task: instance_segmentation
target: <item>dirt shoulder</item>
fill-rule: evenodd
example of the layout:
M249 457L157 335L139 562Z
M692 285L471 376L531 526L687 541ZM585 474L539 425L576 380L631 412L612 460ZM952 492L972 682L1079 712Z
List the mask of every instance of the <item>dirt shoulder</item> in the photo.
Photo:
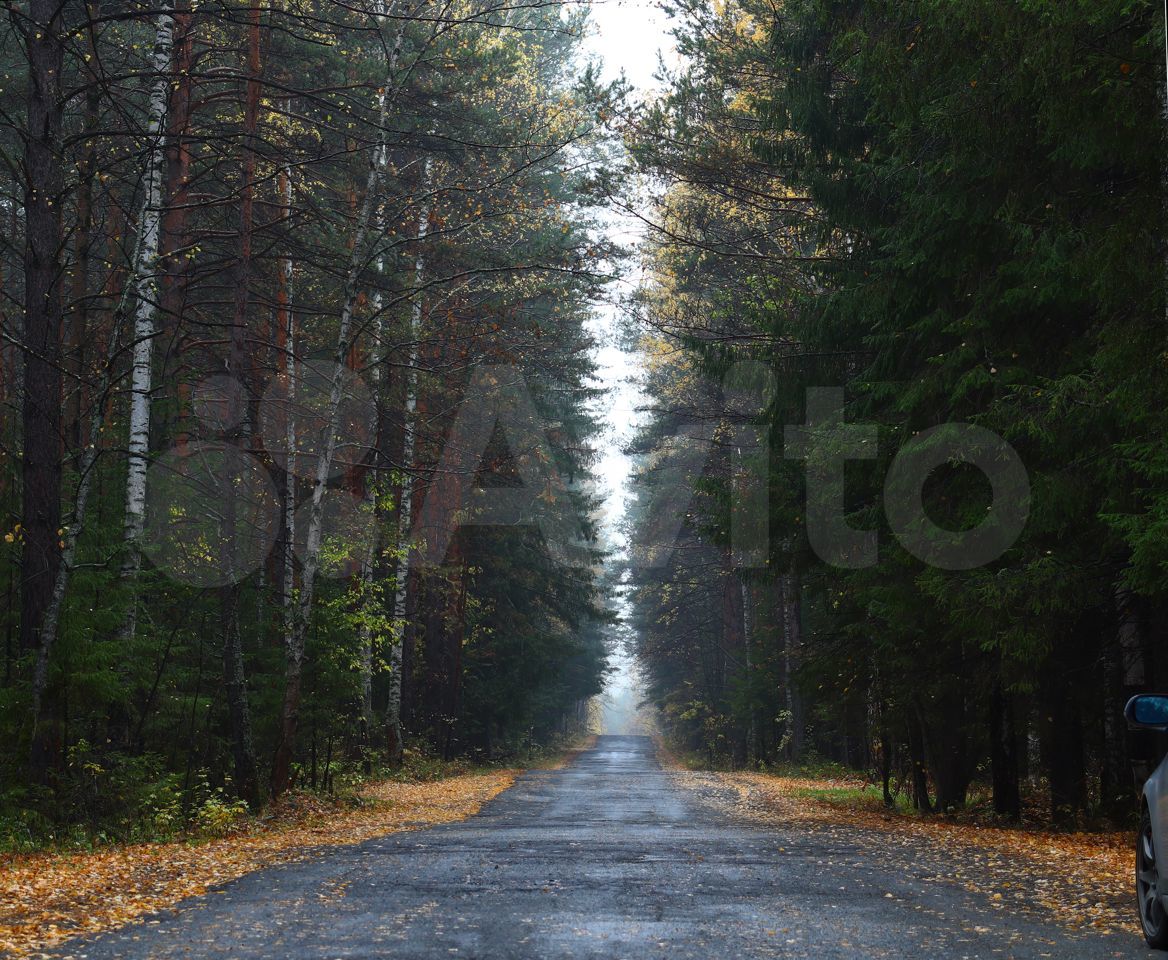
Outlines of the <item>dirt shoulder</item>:
M942 817L927 817L884 810L878 787L863 790L858 782L808 779L747 772L699 772L677 769L674 776L698 793L704 802L750 822L786 829L802 823L812 829L849 831L859 843L872 845L879 857L900 856L913 871L933 871L938 882L955 882L986 897L994 907L1047 915L1073 929L1090 928L1103 933L1135 934L1133 838L1125 833L1055 833L1043 830L962 823Z
M31 957L72 937L113 929L264 867L311 857L320 847L355 844L382 835L464 819L476 813L484 803L512 785L520 770L494 770L417 783L386 781L364 785L353 805L326 802L310 795L291 796L261 817L248 819L228 835L213 840L109 846L92 852L17 854L0 857L0 953Z

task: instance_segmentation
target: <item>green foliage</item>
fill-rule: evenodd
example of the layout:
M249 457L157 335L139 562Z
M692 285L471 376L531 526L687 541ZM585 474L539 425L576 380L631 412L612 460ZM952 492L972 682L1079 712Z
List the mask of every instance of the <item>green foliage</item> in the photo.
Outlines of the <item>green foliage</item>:
M268 769L290 726L294 786L329 792L382 766L391 684L402 680L409 747L400 776L438 776L467 756L524 755L577 729L606 672L608 627L589 481L597 419L589 321L611 257L592 212L611 177L611 152L598 118L620 95L577 57L587 13L557 4L498 14L465 4L432 16L369 17L360 7L317 0L262 11L256 131L248 131L249 23L226 10L200 9L191 22L194 66L183 67L176 42L170 118L193 96L186 129L164 131L164 238L176 247L159 260L149 461L202 444L232 443L271 482L281 510L233 537L256 536L265 552L238 582L222 588L190 585L148 549L141 573L132 573L125 536L130 362L127 329L138 305L134 275L145 161L159 138L146 125L157 11L133 10L86 25L84 6L68 10L67 87L87 91L67 103L62 163L68 197L60 279L67 318L63 509L72 511L86 445L99 451L44 688L34 693L37 649L18 649L21 583L19 350L7 309L0 360L0 582L5 661L0 666L0 833L10 845L219 835L245 813L236 791L262 802ZM397 576L413 545L400 511L404 490L413 483L415 516L434 476L473 369L502 363L518 370L535 400L555 469L564 482L556 504L595 565L565 569L531 530L456 535L446 564ZM342 462L325 495L358 504L349 520L325 529L311 609L304 611L305 506L313 480L293 473L264 424L265 397L279 392L290 357L308 364L337 352L339 316L353 300L353 339L342 352L373 402L341 425ZM21 300L21 184L12 165L0 178L6 240L0 252L6 299ZM212 571L232 541L216 542L228 512L220 495L184 511L198 521L199 543L179 542ZM23 110L22 42L7 32L0 57L0 101L12 119ZM296 397L303 453L316 447L331 391L312 396L302 375ZM161 539L184 510L165 497L183 488L151 475L149 514ZM243 409L208 412L202 391L209 377L235 377ZM368 232L357 229L373 157L383 163ZM22 137L15 120L0 130L0 151L17 157ZM92 61L129 80L116 88L87 72ZM228 78L211 98L198 88L203 75ZM414 419L413 454L404 457L406 408ZM291 625L307 628L303 652L287 643ZM248 164L254 164L253 205L242 203ZM258 769L255 788L241 779L250 751ZM244 360L228 349L242 317ZM34 760L33 699L42 699ZM406 370L417 376L415 394L406 400ZM242 664L226 656L238 634ZM393 677L394 651L405 654L401 673Z
M727 415L711 396L729 362L754 358L772 367L778 385L765 415L773 451L782 448L783 425L805 423L804 392L808 387L843 387L847 419L878 426L877 459L848 465L841 490L851 527L880 537L879 563L869 569L841 570L817 556L805 529L803 465L774 456L769 466L772 556L766 571L740 575L777 593L780 576L797 577L802 633L758 631L749 655L726 656L726 633L694 636L688 648L648 635L697 621L715 598L689 584L725 547L727 481L708 465L688 480L698 493L683 537L705 536L707 559L678 565L636 596L652 698L682 741L714 750L726 734L683 707L700 688L704 705L745 737L775 716L809 728L812 743L856 766L888 748L919 751L943 805L961 802L990 749L989 729L1008 699L1018 726L1040 738L1055 807L1085 804L1087 769L1117 792L1136 747L1117 734L1124 694L1164 676L1162 614L1168 594L1165 455L1163 11L1152 2L995 3L990 0L796 0L775 10L752 0L720 5L678 4L678 42L688 59L661 102L645 110L629 133L636 157L669 185L659 210L668 227L650 252L651 282L641 297L658 352L681 347L685 390L650 378L655 405L707 419ZM974 423L1009 441L1029 473L1029 522L1006 552L974 570L951 571L925 565L900 546L883 515L884 481L897 451L925 430L949 423ZM929 518L949 531L971 530L985 519L990 491L977 471L950 465L928 477L923 494ZM659 416L646 433L646 448L661 459L678 416ZM642 530L658 502L678 494L647 484ZM792 674L774 667L777 653L798 659ZM760 599L759 618L775 608L792 602ZM755 759L769 760L765 737ZM1002 770L1018 759L996 755Z

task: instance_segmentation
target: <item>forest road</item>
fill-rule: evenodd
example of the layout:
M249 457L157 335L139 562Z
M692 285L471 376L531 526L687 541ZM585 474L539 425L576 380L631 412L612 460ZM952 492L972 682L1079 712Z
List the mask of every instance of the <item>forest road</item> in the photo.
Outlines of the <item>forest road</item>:
M1057 958L1061 960L1154 957L1136 936L1068 933L1036 914L1012 914L948 881L936 850L873 856L870 842L850 844L847 831L820 832L797 823L789 829L755 829L717 813L660 766L648 738L605 736L564 770L530 772L467 821L325 850L314 860L259 871L136 926L67 945L60 956L96 958L384 958L669 958L887 958L931 960L974 958Z

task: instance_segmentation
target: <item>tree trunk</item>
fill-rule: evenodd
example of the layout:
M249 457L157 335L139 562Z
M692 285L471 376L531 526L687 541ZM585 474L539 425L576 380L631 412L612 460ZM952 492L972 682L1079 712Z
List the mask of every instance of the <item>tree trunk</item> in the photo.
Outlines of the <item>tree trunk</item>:
M183 286L191 261L184 254L186 249L191 155L189 141L193 92L194 19L189 0L177 0L174 13L173 62L172 74L173 84L167 116L165 184L159 255L159 271L161 275L160 304L160 320L165 329L176 329L180 326L184 308L185 292Z
M1127 589L1118 586L1115 591L1116 630L1113 642L1104 641L1104 658L1105 670L1103 731L1104 735L1104 762L1101 774L1101 804L1106 812L1117 818L1125 817L1131 812L1135 796L1135 771L1141 760L1138 741L1128 729L1122 714L1127 701L1131 696L1148 691L1148 665L1145 653L1147 639L1143 603ZM1149 759L1148 772L1154 769L1158 758L1154 753Z
M930 813L934 810L930 800L923 730L920 719L915 708L910 707L907 718L908 743L913 786L914 807L924 813Z
M386 154L386 133L390 96L401 38L401 30L388 63L388 75L379 96L378 140L371 154L364 196L355 227L345 290L338 327L325 429L325 446L318 459L309 506L297 617L286 652L285 695L281 718L280 736L274 760L271 780L273 796L277 796L288 787L291 759L297 726L301 684L300 679L307 632L310 621L323 532L323 498L335 454L339 416L343 396L347 359L352 345L354 312L362 292L361 275L369 253L367 247L373 233L374 214L378 207Z
M991 767L994 809L996 813L1012 820L1019 820L1021 816L1021 800L1016 749L1017 741L1013 699L1003 688L1000 679L995 682L991 693L990 714Z
M844 713L845 727L845 763L852 769L857 771L866 770L870 767L870 744L867 697L860 697L855 689L846 696Z
M881 708L882 724L880 734L880 765L882 785L882 795L885 806L891 808L896 804L890 788L893 766L893 739L885 717L886 708L882 703Z
M1131 778L1123 711L1124 707L1120 633L1125 627L1120 620L1115 629L1101 639L1101 656L1099 666L1099 730L1101 742L1099 780L1099 809L1108 814L1121 816L1130 811L1132 802Z
M804 750L802 705L796 688L795 675L799 666L802 644L799 576L792 563L791 571L780 578L780 587L782 608L784 686L784 701L787 718L786 753L788 761L795 762L801 757Z
M447 618L447 633L445 639L445 683L443 693L443 711L445 719L445 734L442 746L444 758L451 761L455 753L457 723L462 709L462 651L465 638L467 587L466 569L463 561L461 537L455 535L451 545L451 563L456 581L451 585L451 606Z
M54 634L43 630L60 566L62 468L60 339L62 319L60 276L61 271L63 186L61 159L62 102L60 85L64 48L62 15L67 8L55 0L29 0L25 41L28 54L27 135L24 154L26 238L24 255L25 299L23 343L25 367L22 411L23 437L22 540L21 647L38 652L33 685L32 775L43 783L52 759L45 699Z
M1043 757L1049 781L1052 820L1059 825L1072 825L1079 813L1085 811L1087 803L1086 774L1082 724L1077 692L1062 671L1060 675L1049 669L1045 687L1045 714L1042 726L1043 740Z
M380 415L387 402L384 357L381 353L385 330L381 285L383 281L385 258L380 253L376 259L377 287L369 298L375 333L370 363L374 409L371 433L375 440L373 472L364 477L364 506L372 526L366 556L362 558L359 595L364 611L359 628L360 720L360 744L363 770L368 776L372 771L372 733L374 725L373 688L374 663L380 635L374 628L382 607L382 596L373 586L384 573L382 559L382 532L385 520L381 496L382 484L380 470L385 464L384 418ZM381 234L385 227L383 206L379 203L375 208L375 233ZM383 144L377 162L384 167L387 159L386 148Z
M936 790L936 806L939 811L948 812L965 806L972 774L968 735L965 730L964 708L945 713L925 729L926 751Z
M86 84L83 130L82 159L78 165L77 180L76 225L74 231L74 255L72 267L72 303L67 320L65 361L71 374L66 407L65 440L71 454L80 457L84 433L83 423L86 398L85 385L88 379L86 356L89 328L89 288L94 220L94 183L97 172L97 143L103 88L96 69L99 62L95 31L90 30L88 39L86 59L80 68ZM86 17L92 24L101 14L100 0L86 0Z
M254 807L260 800L259 778L255 756L239 622L240 575L233 568L235 552L235 504L230 485L237 474L235 466L236 451L252 444L251 398L254 394L251 359L246 339L254 226L255 146L260 96L260 7L253 7L249 10L247 79L244 110L244 148L241 163L240 190L240 250L235 279L235 296L230 338L227 373L243 385L248 411L242 422L232 430L232 441L226 445L224 488L227 493L225 507L227 535L223 561L225 586L221 592L225 681L227 685L238 791Z
M761 759L758 724L758 710L753 692L754 688L752 653L752 647L754 640L754 611L752 591L748 583L743 579L740 584L743 619L743 639L746 680L749 692L748 713L747 744L748 755L757 766Z
M136 630L137 616L137 596L136 583L141 567L141 541L145 520L146 487L149 450L155 319L159 295L158 273L163 197L163 177L166 164L166 116L171 86L175 21L170 13L158 14L151 68L154 77L147 108L148 155L133 272L135 307L133 331L129 419L128 457L123 536L125 551L120 577L131 585L129 606L122 630L124 640L132 640Z
M229 713L236 793L254 809L258 807L261 799L245 673L242 643L238 619L238 586L232 582L220 588L220 615L223 628L223 661L224 677ZM229 497L224 509L226 517L225 526L229 531L233 524L234 506ZM232 460L231 447L227 447L226 468L230 469Z
M247 324L254 224L255 187L257 161L256 142L262 90L261 8L254 6L249 10L247 76L244 111L244 150L241 167L240 207L241 213L241 246L236 283L235 314L232 328L242 337ZM280 717L280 731L272 765L270 786L272 797L279 796L290 784L291 764L302 693L302 673L304 645L300 625L294 621L289 629L288 611L285 607L285 682ZM241 349L239 362L232 365L234 375L241 380L249 379L255 360L243 360ZM286 555L282 586L287 589L288 559ZM285 496L285 511L291 504L292 496ZM276 340L284 337L277 322ZM290 402L287 424L293 421ZM289 473L289 485L294 491L294 483ZM294 444L288 447L290 456L295 448Z
M294 639L296 609L294 601L295 589L295 566L296 450L296 406L297 374L295 354L295 314L293 308L294 282L294 262L290 256L283 256L280 261L277 277L277 299L275 342L277 376L283 380L286 392L284 441L287 454L282 490L281 620L284 649L291 649ZM281 202L281 218L286 224L291 216L293 183L291 167L285 165L279 174L278 186Z
M397 550L398 558L395 577L394 620L400 631L405 632L407 589L410 571L413 493L411 472L415 456L415 417L417 406L417 370L419 343L424 307L422 293L426 272L425 241L428 233L431 210L430 193L433 171L433 159L427 156L420 188L424 198L418 213L416 236L418 246L414 261L414 277L415 297L411 307L409 356L407 372L401 468L404 474L398 511ZM402 724L402 699L403 641L400 637L392 646L390 657L390 682L386 721L388 754L391 763L400 763L404 744Z
M1015 755L1020 786L1028 784L1030 780L1032 725L1032 694L1017 694L1013 696L1014 706L1015 736Z
M721 576L721 608L722 646L731 662L733 673L737 677L739 691L748 679L745 675L743 612L743 599L738 579L725 556ZM730 711L732 722L730 731L733 765L740 769L746 766L748 755L748 726L740 716L734 716L734 711Z

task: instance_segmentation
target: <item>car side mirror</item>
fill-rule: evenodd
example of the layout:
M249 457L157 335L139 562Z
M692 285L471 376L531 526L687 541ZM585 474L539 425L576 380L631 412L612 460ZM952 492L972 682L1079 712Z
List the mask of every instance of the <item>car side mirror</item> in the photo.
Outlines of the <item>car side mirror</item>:
M1168 732L1168 696L1156 695L1137 695L1130 700L1124 710L1125 717L1130 727L1138 729L1147 729L1162 732Z

